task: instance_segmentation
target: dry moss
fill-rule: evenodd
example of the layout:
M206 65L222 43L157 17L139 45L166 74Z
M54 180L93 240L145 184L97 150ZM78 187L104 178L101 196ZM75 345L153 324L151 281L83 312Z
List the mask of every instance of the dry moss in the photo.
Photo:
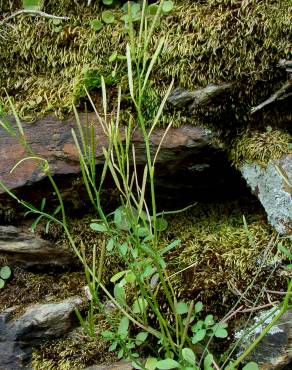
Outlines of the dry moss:
M256 162L260 165L264 166L271 160L279 159L288 154L292 154L292 140L291 136L288 132L281 130L274 130L262 132L259 131L247 130L233 141L231 145L230 157L233 164L238 167L244 163L252 163Z
M164 90L169 81L174 77L176 85L193 89L211 82L215 83L235 81L241 86L242 101L247 100L252 105L268 95L275 86L285 78L285 74L276 71L276 65L280 58L289 58L291 26L291 5L289 0L267 1L248 0L244 2L231 0L209 0L205 2L177 1L175 10L162 20L152 41L152 48L155 49L160 36L168 34L168 41L154 72L152 103L156 104L156 99ZM36 17L20 17L15 20L16 30L11 29L4 39L0 39L0 62L3 67L0 72L1 86L1 94L5 101L3 86L14 97L17 108L22 118L33 119L40 114L55 112L61 117L70 111L73 103L78 104L81 96L85 68L95 72L97 80L103 74L113 85L125 79L125 66L123 62L118 66L117 77L113 80L109 78L114 67L107 61L114 50L123 55L127 39L121 22L106 26L98 33L89 27L90 20L100 17L100 2L94 2L91 7L86 7L86 1L63 0L59 2L46 1L44 7L45 11L58 15L68 15L71 21L62 23L61 28L56 28L52 21ZM258 89L255 93L255 83L265 80L265 89Z

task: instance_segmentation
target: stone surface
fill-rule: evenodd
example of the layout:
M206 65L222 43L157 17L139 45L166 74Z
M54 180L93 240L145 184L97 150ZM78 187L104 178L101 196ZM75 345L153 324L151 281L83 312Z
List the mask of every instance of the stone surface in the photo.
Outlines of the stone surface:
M31 233L22 231L18 228L13 226L0 226L0 255L4 256L10 266L17 265L26 268L33 268L38 270L52 268L63 268L72 265L73 260L72 253L63 247L61 246L55 247L53 243L43 239Z
M210 130L200 127L186 125L179 128L171 128L163 139L156 162L156 179L157 195L167 199L177 199L181 196L185 198L187 204L200 199L213 199L226 194L232 194L240 188L241 181L240 177L227 161L224 151ZM71 117L64 121L59 120L53 116L49 116L32 124L24 124L24 130L27 141L37 155L48 160L52 174L58 176L60 184L68 190L66 194L72 197L75 191L70 188L71 175L79 175L80 171L78 155L72 137L71 130L75 125L75 117ZM33 160L23 161L11 174L10 171L16 163L26 156L24 148L18 143L16 138L10 136L7 132L0 128L0 159L0 179L8 188L25 192L29 188L30 198L23 199L39 203L43 196L49 197L53 195L53 190L43 183L46 176ZM107 138L96 118L95 114L89 114L89 120L94 126L98 141L95 157L97 165L103 163L102 146L107 146ZM132 135L132 142L135 146L136 162L142 173L142 167L145 163L145 150L144 141L141 133L137 128ZM165 132L163 129L155 129L152 134L150 140L152 154L154 155ZM7 197L2 188L0 188L1 197L0 202L5 205ZM87 115L80 113L81 124L85 125ZM76 197L80 200L84 197L80 194ZM125 136L123 130L121 130L121 137ZM11 123L15 126L14 120L10 119Z
M272 370L283 369L286 365L290 370L289 364L292 365L292 310L289 310L284 314L266 335L256 348L251 352L246 361L255 361L259 366L260 370ZM257 322L257 325L253 332L244 336L243 343L239 349L239 353L243 352L244 348L248 347L272 320L273 316L268 317L270 311L263 311L254 318L253 322L254 326ZM240 338L241 332L237 333L237 337Z
M194 91L190 91L183 88L178 88L172 91L168 99L168 102L177 108L183 108L187 107L191 110L196 108L203 107L209 104L213 103L230 92L233 86L232 84L223 84L219 85L210 83L205 87Z
M18 319L13 319L12 316L14 309L12 308L0 313L0 369L7 370L15 370L20 369L28 365L30 360L33 346L37 346L45 342L46 340L58 338L71 330L75 323L75 316L74 309L78 307L83 301L78 297L74 297L58 303L44 304L37 304L30 307Z
M271 225L282 235L292 235L292 156L288 155L277 161L270 161L265 169L254 163L242 165L240 169L243 176L247 183L251 188L253 192L258 198L264 207Z

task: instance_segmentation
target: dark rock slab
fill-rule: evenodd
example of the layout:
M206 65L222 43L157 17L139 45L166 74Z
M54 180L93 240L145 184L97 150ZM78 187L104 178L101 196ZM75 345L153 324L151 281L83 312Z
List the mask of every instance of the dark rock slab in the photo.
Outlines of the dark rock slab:
M223 149L213 133L209 129L188 125L177 128L171 128L163 139L156 162L156 179L157 195L164 199L184 198L187 204L197 200L215 198L232 194L243 188L240 176L229 164ZM71 176L80 174L78 154L73 141L71 130L76 127L76 117L70 117L64 121L60 121L54 116L48 116L32 124L23 124L26 140L29 145L37 155L48 160L52 174L60 177L60 184L68 189L67 194L74 197L74 190L70 189ZM41 182L46 178L46 174L39 168L37 163L33 160L23 161L11 174L10 172L15 164L27 155L25 150L15 137L11 137L6 131L0 128L0 179L9 189L25 192L27 188L40 203L41 196L49 196L51 191ZM88 121L94 126L98 142L95 155L97 166L104 162L102 147L107 145L107 138L95 116L92 112L88 117ZM136 158L136 164L142 168L146 161L144 140L140 131L136 128L132 136L132 142L135 146ZM164 129L155 129L150 138L151 152L154 156L165 133ZM0 187L0 203L6 205L7 197ZM81 124L85 126L86 114L80 113ZM10 118L11 124L15 126L14 118ZM121 128L121 136L124 137L124 130ZM83 195L78 195L78 200L82 199ZM43 189L43 195L39 194Z
M247 183L258 198L265 209L270 223L281 235L292 235L292 155L288 155L277 161L270 161L265 169L255 163L247 164L242 165L240 169L243 176Z
M183 88L178 88L173 90L168 98L168 102L177 108L183 108L187 107L191 110L209 105L212 103L216 103L219 99L223 97L233 89L233 84L221 84L219 85L211 83L206 86L206 87L190 91Z
M58 303L42 304L37 304L30 307L18 319L13 319L12 316L14 309L12 308L0 313L0 369L11 370L16 370L28 366L31 359L32 347L40 345L48 340L57 338L69 332L75 324L75 316L74 309L81 305L82 301L79 297L73 297Z
M72 253L63 247L58 245L58 248L51 242L43 239L32 233L22 231L18 228L13 226L0 226L0 255L4 256L8 264L12 266L16 265L25 268L41 270L41 269L60 268L64 268L72 265L73 259Z

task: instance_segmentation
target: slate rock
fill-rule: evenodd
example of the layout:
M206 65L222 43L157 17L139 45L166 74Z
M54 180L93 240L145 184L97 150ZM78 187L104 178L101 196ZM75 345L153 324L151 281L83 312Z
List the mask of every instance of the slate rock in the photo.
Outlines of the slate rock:
M266 212L270 224L282 235L292 235L292 155L288 155L278 160L269 162L266 168L263 168L255 163L247 164L243 164L240 169L243 177L252 190L253 193L258 197Z
M220 99L230 92L233 86L232 84L226 84L228 83L218 85L211 83L206 86L206 87L190 91L183 88L178 88L173 90L167 100L170 104L177 108L186 108L186 107L190 110L203 107L210 104L216 103Z
M6 258L8 265L15 266L20 266L27 269L43 270L44 269L64 268L72 265L73 261L73 254L67 249L59 245L56 247L52 242L45 240L30 232L25 232L14 226L0 226L0 254Z
M31 359L32 349L35 346L39 346L48 340L57 338L69 332L75 324L75 316L74 309L82 304L82 300L78 297L73 297L57 303L43 304L36 304L28 308L20 317L13 319L12 315L15 309L11 308L1 313L0 314L0 369L7 370L16 370L28 366Z
M155 175L157 194L158 198L169 200L184 198L184 203L189 204L197 200L216 199L233 193L242 187L243 182L235 169L231 168L221 144L212 131L205 128L189 125L185 125L178 128L170 128L166 135L164 129L154 129L150 138L151 154L154 156L163 138L156 161L156 171ZM47 116L32 124L23 124L26 140L38 157L43 157L49 162L51 174L55 175L61 187L62 195L79 210L81 206L80 202L85 198L83 193L78 193L79 189L73 187L74 180L71 175L80 176L80 170L78 153L73 140L71 130L76 127L76 118L71 116L66 120L62 121L53 116ZM47 204L54 196L52 187L48 183L44 183L46 175L33 160L24 161L10 174L10 169L27 154L15 137L11 137L7 132L0 128L0 135L2 139L0 143L0 179L10 189L20 194L23 199L36 205L40 204L42 197L47 197ZM104 162L102 147L107 147L108 143L102 128L95 115L91 113L88 116L88 121L93 125L98 139L95 156L98 171ZM146 161L144 138L140 130L135 129L132 136L132 143L135 147L136 161L138 168L138 174L143 174L143 167ZM0 209L2 204L7 204L9 197L0 186ZM87 120L86 114L79 113L80 123L84 126ZM15 119L10 116L9 120L14 127ZM124 128L121 128L121 138L125 137Z

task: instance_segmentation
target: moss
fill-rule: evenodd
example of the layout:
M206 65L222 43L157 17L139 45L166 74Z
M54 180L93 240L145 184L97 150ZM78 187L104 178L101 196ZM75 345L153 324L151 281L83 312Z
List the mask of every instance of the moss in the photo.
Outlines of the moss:
M249 0L244 2L231 0L209 0L205 2L177 1L175 10L162 20L156 34L153 38L151 48L155 50L160 35L168 35L168 42L153 73L152 103L156 104L157 97L161 95L173 77L176 85L193 89L211 82L217 83L235 80L240 87L241 103L253 105L268 95L278 82L286 78L285 73L279 72L276 66L280 58L288 58L290 48L289 37L291 33L290 0L278 1L273 0L265 1ZM53 111L62 117L71 110L72 104L78 104L83 93L81 87L84 82L84 69L89 68L109 78L114 67L107 61L114 50L123 55L127 39L121 22L105 26L99 33L92 30L89 25L91 19L99 17L102 9L99 2L94 2L91 7L86 7L86 1L63 0L59 2L45 1L44 11L58 15L69 15L70 21L61 23L61 28L55 26L52 21L40 18L22 17L15 19L16 30L11 29L4 39L0 39L0 62L4 67L0 73L2 96L4 100L3 87L13 96L21 117L32 120L38 115ZM114 83L121 82L125 77L125 65L123 61L117 68L117 74ZM255 87L258 81L265 81L265 89ZM117 18L120 11L117 8Z
M26 271L18 267L12 269L13 276L6 285L5 288L0 290L0 309L2 310L14 306L18 306L18 314L24 310L29 305L36 303L46 303L51 300L58 301L73 296L82 294L83 286L86 284L84 274L80 272L70 272L63 274L55 274L51 275L46 273L38 274Z
M168 256L168 263L169 275L173 275L171 281L179 297L187 299L202 300L208 311L223 316L245 291L249 287L248 291L245 295L245 299L249 299L254 302L255 297L259 297L259 302L265 302L266 297L262 290L263 285L270 275L267 289L276 290L280 287L285 287L286 282L284 278L272 273L275 260L276 249L271 249L270 242L275 237L275 233L267 223L265 214L257 204L242 198L240 201L223 204L200 205L192 210L171 218L169 228L165 235L168 242L174 237L181 240L181 247ZM244 229L243 215L245 215L248 227L248 232Z
M279 159L285 155L292 154L292 140L291 136L288 132L281 130L271 130L273 129L264 132L251 130L247 130L233 141L231 145L230 156L232 163L238 168L245 163L251 163L255 162L262 166L266 166L269 161Z
M114 353L108 351L108 343L103 340L99 335L97 337L93 338L86 335L80 330L76 330L67 337L46 344L39 349L34 351L33 355L32 366L33 370L72 370L70 369L78 370L99 363L104 363L109 364L115 361ZM108 327L104 321L99 320L97 331L104 330Z

